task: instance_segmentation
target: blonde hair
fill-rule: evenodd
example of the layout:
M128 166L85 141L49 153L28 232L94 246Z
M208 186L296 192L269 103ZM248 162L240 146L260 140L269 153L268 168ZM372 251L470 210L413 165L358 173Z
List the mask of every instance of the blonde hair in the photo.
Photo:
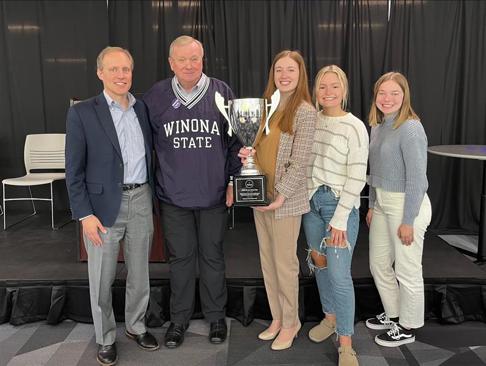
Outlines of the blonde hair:
M172 57L174 47L179 46L184 46L190 44L194 42L199 45L202 53L202 56L204 56L204 49L202 43L198 40L190 36L184 35L182 35L173 40L169 48L169 57Z
M268 82L264 93L263 98L270 99L276 89L274 71L276 62L285 57L289 57L298 64L299 72L299 78L296 89L289 98L285 106L285 110L280 115L279 126L281 131L289 134L293 134L293 121L297 110L301 103L304 101L312 104L308 83L308 79L304 60L299 51L285 50L276 55L272 63L269 73Z
M374 86L374 95L368 119L370 126L375 126L382 123L384 119L384 114L380 111L376 105L376 99L380 87L384 82L392 80L398 84L403 93L403 101L397 115L394 120L393 128L395 129L399 127L407 120L411 119L419 121L419 117L414 111L411 105L410 88L407 79L401 73L392 71L381 76L376 82Z
M125 54L126 54L130 61L132 70L134 69L134 61L132 56L129 51L121 47L107 46L101 51L97 57L96 62L98 71L103 69L103 60L106 55L110 53L117 52L121 52Z
M349 89L347 77L345 73L341 68L336 65L329 65L322 68L318 73L315 79L314 94L315 105L317 110L320 111L321 107L318 101L317 94L321 80L326 73L334 73L337 77L339 81L341 87L343 91L343 95L341 105L342 111L346 110L349 96Z

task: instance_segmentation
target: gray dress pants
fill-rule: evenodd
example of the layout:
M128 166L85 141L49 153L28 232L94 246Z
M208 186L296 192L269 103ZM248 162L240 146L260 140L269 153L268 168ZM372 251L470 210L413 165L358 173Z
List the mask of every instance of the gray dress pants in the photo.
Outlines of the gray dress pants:
M146 331L144 320L146 310L148 305L150 288L148 262L153 233L152 197L150 186L146 184L138 188L123 192L120 210L117 218L113 226L108 228L106 234L100 233L103 242L102 246L94 246L85 235L84 241L88 255L88 266L91 308L97 344L104 345L110 345L115 342L116 332L116 325L113 312L111 287L115 279L120 239L124 240L123 248L127 271L125 309L125 318L126 328L130 333L141 334Z

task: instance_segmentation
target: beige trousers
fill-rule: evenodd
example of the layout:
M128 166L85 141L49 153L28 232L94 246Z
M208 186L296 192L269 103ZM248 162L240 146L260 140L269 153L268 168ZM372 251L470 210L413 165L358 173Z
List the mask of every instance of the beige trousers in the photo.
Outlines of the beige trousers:
M282 328L290 328L295 326L299 321L298 315L299 267L299 263L296 251L301 222L301 215L279 219L275 219L275 215L274 211L262 213L254 210L254 215L259 244L260 258L266 291L273 320L282 320Z
M409 246L403 245L397 234L398 229L402 222L405 193L391 192L376 188L376 199L369 234L369 249L370 269L372 274L387 316L391 318L398 317L401 325L412 328L422 327L424 323L424 286L422 274L422 259L424 236L431 219L431 203L426 193L419 212L413 224L413 243Z

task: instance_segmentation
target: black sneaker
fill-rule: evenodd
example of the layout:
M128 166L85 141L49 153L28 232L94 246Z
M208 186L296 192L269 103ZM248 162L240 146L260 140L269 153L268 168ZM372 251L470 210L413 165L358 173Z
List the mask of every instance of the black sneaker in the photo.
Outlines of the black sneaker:
M370 329L378 330L382 330L391 329L395 323L394 321L390 320L387 316L385 312L382 313L378 315L377 315L373 318L367 319L365 325Z
M406 344L415 342L415 334L413 330L407 330L403 328L398 324L394 323L393 327L387 332L376 336L374 341L379 345L386 347L397 347Z

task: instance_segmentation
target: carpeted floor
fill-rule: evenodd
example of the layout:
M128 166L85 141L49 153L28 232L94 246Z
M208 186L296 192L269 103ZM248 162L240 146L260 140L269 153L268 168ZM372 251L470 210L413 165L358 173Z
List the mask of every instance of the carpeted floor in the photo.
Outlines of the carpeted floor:
M169 350L163 346L155 352L148 352L141 350L123 334L123 323L118 323L118 337L119 365L200 366L229 366L270 365L274 366L293 365L312 366L337 365L338 356L334 337L320 344L313 343L307 337L307 332L315 323L305 323L292 348L288 350L276 352L270 349L270 342L264 342L257 339L257 334L268 324L263 321L254 321L249 327L244 327L237 321L229 319L229 339L221 345L212 345L207 341L208 327L207 323L201 320L193 320L187 332L184 344L179 349ZM373 341L373 337L379 332L368 330L362 321L355 326L354 347L358 354L361 366L384 366L415 365L432 366L445 365L456 366L465 365L469 366L486 365L486 324L479 322L466 322L459 325L443 325L430 321L418 333L416 342L399 348L388 348L378 347ZM32 323L17 327L7 324L0 325L0 365L17 366L64 366L77 365L81 366L96 365L95 359L97 347L95 343L92 325L67 321L55 326L46 325L44 322ZM162 342L168 322L162 327L149 330Z

